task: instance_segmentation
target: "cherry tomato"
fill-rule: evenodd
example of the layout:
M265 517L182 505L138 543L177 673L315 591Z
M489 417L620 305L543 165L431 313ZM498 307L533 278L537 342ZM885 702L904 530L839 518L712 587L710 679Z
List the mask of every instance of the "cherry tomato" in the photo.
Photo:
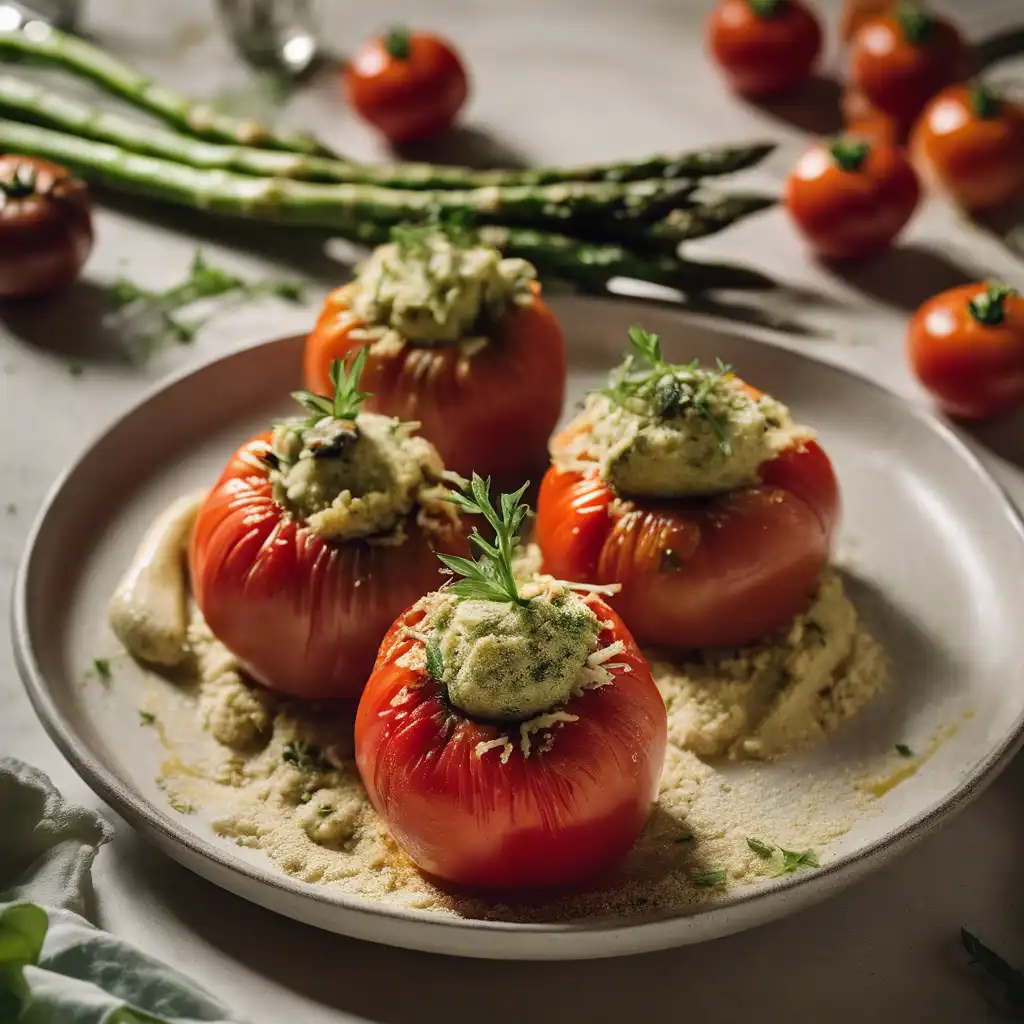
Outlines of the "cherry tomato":
M435 35L395 27L387 35L368 41L357 53L344 72L350 105L367 121L375 126L393 143L402 143L433 137L447 130L468 96L468 79L459 56L449 43Z
M911 154L923 177L932 181L966 210L980 210L1004 205L1024 195L1024 109L1021 105L1000 99L981 83L970 85L954 85L943 91L931 101L915 126L911 138Z
M604 625L598 641L604 647L621 640L625 649L606 664L615 682L574 695L562 709L577 719L552 729L549 749L538 733L526 757L518 728L472 720L450 705L425 670L402 664L403 656L422 641L405 631L422 620L423 612L413 607L397 621L385 641L358 708L355 729L355 758L368 795L403 850L424 871L446 882L475 887L508 889L562 885L585 879L613 866L628 850L643 828L657 793L666 744L667 723L664 704L645 661L622 621L597 595L585 598ZM479 746L509 734L512 745L506 758L500 747L482 753Z
M977 283L954 288L939 294L922 305L910 321L908 332L909 357L916 375L945 411L957 417L979 419L994 417L1024 403L1024 300L1014 291L1002 285Z
M372 393L363 408L421 423L421 433L436 446L447 468L467 477L474 471L493 478L499 489L512 490L547 464L547 441L560 416L565 394L566 358L561 330L551 310L540 298L539 285L534 285L535 297L528 306L512 306L496 326L488 344L477 352L465 355L455 346L407 344L397 351L377 351L371 346L361 380L361 390ZM359 331L364 325L347 308L344 288L331 293L306 346L304 360L306 386L317 394L330 390L329 369L333 360L344 359L350 351L366 344Z
M3 154L0 158L0 297L27 297L47 294L73 281L91 252L93 233L87 186L62 167L41 159Z
M270 451L270 432L250 440L236 452L199 511L189 556L194 597L212 632L239 658L254 677L269 688L301 698L357 698L372 667L379 644L397 613L444 581L435 550L467 555L466 536L454 527L446 535L427 535L412 514L406 526L407 539L399 546L376 546L363 541L328 542L291 517L273 500L268 468L261 461Z
M816 442L786 451L762 467L761 483L709 498L681 500L624 501L596 474L551 467L541 483L534 534L543 554L544 571L564 580L621 585L620 592L608 600L622 616L641 645L686 648L743 644L781 627L806 607L827 560L839 509L838 486L829 459Z
M965 77L969 71L968 50L957 29L949 22L909 4L901 3L893 11L865 21L854 34L850 49L850 85L871 107L895 121L902 139L930 98L947 85Z
M708 25L708 41L712 52L732 87L742 93L752 96L777 94L796 88L808 78L821 50L822 36L820 25L811 10L800 0L721 0L711 14Z
M817 143L798 160L787 181L786 204L793 221L819 256L838 259L864 256L886 248L910 219L919 199L919 184L909 161L900 149L890 145L846 138L830 143Z

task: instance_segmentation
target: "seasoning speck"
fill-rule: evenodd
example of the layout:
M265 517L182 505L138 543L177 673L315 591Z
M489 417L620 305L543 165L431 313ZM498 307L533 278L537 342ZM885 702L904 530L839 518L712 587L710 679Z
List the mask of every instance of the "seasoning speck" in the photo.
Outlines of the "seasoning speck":
M139 710L139 714L140 724L145 725L153 725L156 721L156 717L154 713L146 710Z
M901 756L907 758L914 756L913 750L907 745L902 743L895 744L895 751Z

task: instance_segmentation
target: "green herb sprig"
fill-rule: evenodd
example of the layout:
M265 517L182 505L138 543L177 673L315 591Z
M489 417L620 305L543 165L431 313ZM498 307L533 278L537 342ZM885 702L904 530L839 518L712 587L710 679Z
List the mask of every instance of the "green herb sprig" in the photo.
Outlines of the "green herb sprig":
M494 544L487 540L475 528L469 539L479 553L472 559L438 553L438 558L455 575L462 578L449 586L449 592L461 598L488 600L528 605L529 599L521 598L512 568L512 556L518 544L518 531L530 508L520 501L529 483L510 494L501 494L497 507L492 504L490 496L491 478L483 479L475 472L465 492L452 492L448 499L468 514L483 515L495 533Z
M269 280L249 281L209 262L201 251L196 249L184 281L161 291L146 289L122 276L108 288L124 330L135 338L138 349L144 356L170 344L187 344L193 341L201 328L212 318L213 311L201 318L185 319L180 312L202 301L229 296L238 301L273 296L292 303L304 301L304 290L298 282Z
M620 365L611 374L608 387L601 391L617 405L650 413L659 418L681 415L691 410L707 422L717 438L720 451L728 458L733 450L727 422L712 411L709 401L716 386L732 374L731 368L718 359L716 371L702 369L697 359L687 364L671 364L662 355L659 336L634 325L628 332L631 350Z
M749 848L761 858L767 859L773 856L773 848L769 845L755 838L748 838L746 841Z
M796 851L780 849L784 859L780 870L774 873L771 877L775 878L788 874L792 874L805 867L816 868L820 866L817 855L814 850Z
M716 888L721 886L725 883L726 875L725 870L708 870L699 872L692 876L692 881L695 886L702 888Z
M290 396L310 413L310 426L327 417L340 420L350 421L354 420L366 398L371 397L371 393L365 393L358 390L367 354L366 347L359 350L347 369L343 360L333 360L329 371L334 390L333 396L322 396L306 390L293 391Z

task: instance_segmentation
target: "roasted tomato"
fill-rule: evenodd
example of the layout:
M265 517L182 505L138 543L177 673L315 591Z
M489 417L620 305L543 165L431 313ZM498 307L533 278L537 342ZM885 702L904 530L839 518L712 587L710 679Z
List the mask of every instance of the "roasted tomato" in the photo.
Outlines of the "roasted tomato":
M560 578L601 584L620 583L622 590L610 599L642 645L684 648L744 644L782 626L805 608L828 557L839 504L837 483L829 460L818 444L811 441L799 449L785 452L762 467L762 483L710 498L656 502L619 501L613 489L598 476L552 467L541 482L535 537L543 552L544 570Z
M708 40L711 51L733 89L751 96L778 94L796 88L808 78L821 50L822 36L820 25L811 10L800 0L721 0L712 12L708 25Z
M943 409L952 415L968 419L995 417L1024 403L1024 302L1015 291L1003 285L979 283L954 288L937 295L919 308L911 320L908 331L908 345L911 364L917 376Z
M555 316L541 298L539 285L533 284L534 298L528 305L511 305L491 329L487 344L475 353L454 345L407 343L397 349L371 346L360 386L370 393L365 408L421 424L421 433L437 447L446 467L468 478L474 470L490 477L505 490L531 476L546 463L546 443L561 414L565 391L566 359L562 334ZM359 337L366 326L347 306L347 287L331 293L304 350L305 377L310 391L324 390L330 364L366 342Z
M928 104L911 135L911 155L923 178L935 184L957 204L967 210L982 210L1006 205L1024 195L1024 108L1019 104L1002 99L980 82L970 85L954 85L944 90Z
M602 623L598 647L622 646L604 665L610 680L572 695L548 725L538 718L525 733L518 723L492 723L468 717L452 705L412 651L424 642L416 635L425 613L414 607L397 621L385 640L358 709L355 730L356 760L368 795L401 847L423 871L448 883L490 889L520 889L576 883L611 867L626 853L643 828L656 795L666 744L667 723L664 704L645 661L621 619L595 594L584 598Z
M846 138L830 143L817 143L798 160L787 181L786 206L795 224L817 254L829 260L867 256L887 247L908 222L917 205L920 191L915 172L901 150L885 143Z
M968 50L957 29L950 23L911 4L901 3L892 11L863 21L851 40L849 84L854 93L860 95L867 106L893 121L900 138L906 134L926 103L944 87L967 76L969 69Z
M0 158L0 297L20 298L47 294L75 280L91 251L94 237L87 187L62 167L41 159L3 154Z
M441 462L427 441L410 437L411 428L358 411L362 398L357 385L363 357L357 357L348 372L340 362L333 369L333 399L301 392L294 394L312 415L282 422L275 430L253 438L236 452L199 510L190 550L191 587L197 604L214 635L240 659L254 678L273 690L308 699L359 697L381 640L398 612L442 582L437 551L460 554L467 551L466 532L443 495Z
M345 81L350 104L367 121L374 125L392 142L401 143L424 139L440 134L450 126L468 96L468 79L461 60L451 45L436 35L396 27L385 36L371 40L360 49L345 70Z

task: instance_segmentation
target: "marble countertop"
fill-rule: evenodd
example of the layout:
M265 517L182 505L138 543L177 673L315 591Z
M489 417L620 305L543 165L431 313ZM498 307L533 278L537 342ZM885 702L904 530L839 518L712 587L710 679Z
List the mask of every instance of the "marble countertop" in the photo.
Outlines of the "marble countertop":
M195 877L147 845L116 815L117 837L99 856L95 871L100 923L190 974L254 1022L470 1022L656 1019L759 1022L897 1020L984 1021L987 1011L957 938L964 924L1015 962L1024 963L1024 891L1016 879L1024 837L1024 761L1019 757L984 795L953 821L890 866L824 904L772 925L705 945L608 962L528 964L463 961L357 943L272 915ZM97 246L82 282L50 308L10 307L0 311L0 505L0 621L7 622L10 582L33 516L56 475L88 438L160 375L250 339L303 330L343 268L305 239L119 201L97 213ZM751 186L777 188L808 131L830 131L830 85L818 82L810 106L750 107L725 93L701 52L701 23L706 4L695 0L562 0L557 6L543 0L441 0L361 6L323 1L323 37L339 52L387 22L427 23L458 41L475 76L464 133L434 156L457 159L465 153L538 162L580 162L767 135L782 140L780 151L747 179ZM924 298L952 284L993 275L1024 284L1024 264L1011 258L998 239L934 201L921 213L899 249L839 277L809 260L777 210L693 249L758 265L789 285L784 295L747 300L736 319L787 319L806 326L809 353L852 367L918 399L902 358L906 315ZM257 276L289 269L311 281L310 301L302 309L265 302L225 313L190 346L161 351L144 363L126 360L123 343L100 321L104 284L124 271L141 284L166 285L181 277L197 244L227 265ZM210 3L141 4L133 0L90 0L84 13L87 31L161 80L207 96L253 96L251 77L228 49ZM101 806L44 735L24 696L7 643L0 645L0 750L43 767L71 801ZM338 101L336 71L325 71L289 101L285 115L360 157L378 156L377 144ZM1022 419L986 430L978 440L1019 503L1024 503ZM935 5L957 12L974 40L1008 28L1020 19L1019 0L976 0ZM1001 64L998 73L1019 76L1020 66ZM819 3L835 20L837 2Z

